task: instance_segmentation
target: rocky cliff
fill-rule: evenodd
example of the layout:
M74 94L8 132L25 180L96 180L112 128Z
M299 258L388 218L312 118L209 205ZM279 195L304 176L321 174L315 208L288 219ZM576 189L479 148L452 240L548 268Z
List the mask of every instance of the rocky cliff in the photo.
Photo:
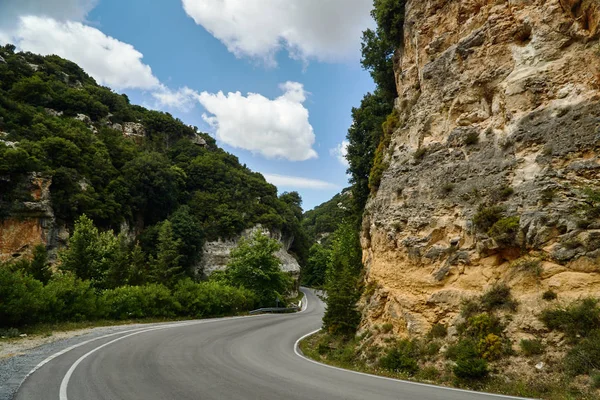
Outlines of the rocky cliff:
M507 329L512 339L545 332L536 315L549 304L542 299L542 292L551 289L558 293L559 303L585 296L600 296L600 179L600 3L596 0L408 0L406 10L405 39L395 61L398 96L395 105L399 128L393 133L386 157L387 167L377 193L370 198L363 221L362 242L368 289L364 301L362 329L389 322L399 335L423 335L436 323L456 325L462 300L480 294L499 281L507 284L520 305Z
M208 276L214 272L225 270L230 258L231 251L236 247L241 238L249 238L258 230L276 240L281 244L281 248L275 255L281 262L281 269L291 275L297 283L300 273L300 266L297 260L288 252L293 242L293 238L284 238L280 232L274 231L272 232L258 225L253 228L245 230L237 238L230 240L221 240L204 243L202 259L201 264L198 269L205 275Z

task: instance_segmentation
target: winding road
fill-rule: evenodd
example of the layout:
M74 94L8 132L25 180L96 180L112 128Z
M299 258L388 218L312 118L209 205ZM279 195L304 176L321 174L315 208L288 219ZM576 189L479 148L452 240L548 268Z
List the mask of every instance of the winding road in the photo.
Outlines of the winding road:
M171 399L180 400L217 399L221 400L254 399L314 399L359 399L478 400L510 397L477 393L417 384L350 372L322 365L301 357L296 346L299 338L320 328L324 308L322 303L310 290L305 290L307 306L302 313L282 315L263 315L154 325L114 334L89 341L55 355L37 368L23 383L16 396L16 400L164 400Z

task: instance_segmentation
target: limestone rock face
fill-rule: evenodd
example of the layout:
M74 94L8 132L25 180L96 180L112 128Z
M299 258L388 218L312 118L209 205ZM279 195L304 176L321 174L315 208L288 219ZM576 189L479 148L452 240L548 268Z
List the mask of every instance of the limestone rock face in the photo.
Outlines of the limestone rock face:
M478 295L497 282L506 282L521 305L508 330L516 336L543 328L535 316L547 304L540 297L545 290L554 289L563 301L585 296L600 296L600 221L596 214L591 217L582 210L589 206L585 190L600 190L600 3L596 0L408 0L404 44L396 66L398 97L395 106L400 116L400 128L393 134L386 161L390 163L377 194L369 200L363 222L362 241L367 283L376 289L364 302L362 328L390 321L398 334L425 334L435 322L454 324L463 298ZM481 206L502 206L506 214L520 217L516 246L507 250L486 233L474 228L473 217ZM540 276L516 268L514 261L525 254L540 259ZM415 157L416 150L427 149L423 158Z
M30 176L29 190L33 201L25 202L8 218L0 221L0 262L24 256L30 256L34 247L39 244L43 244L51 249L56 248L57 232L54 215L50 201L50 191L51 179L40 174L35 173Z
M281 232L271 232L258 225L255 227L244 231L239 237L234 240L207 242L204 247L203 252L201 265L199 267L200 272L207 276L211 274L215 271L224 270L230 258L230 252L237 247L239 240L243 237L247 238L252 236L258 229L281 243L281 248L275 255L282 261L281 269L286 272L290 273L296 280L299 278L300 270L300 266L295 258L288 252L293 240L282 237Z

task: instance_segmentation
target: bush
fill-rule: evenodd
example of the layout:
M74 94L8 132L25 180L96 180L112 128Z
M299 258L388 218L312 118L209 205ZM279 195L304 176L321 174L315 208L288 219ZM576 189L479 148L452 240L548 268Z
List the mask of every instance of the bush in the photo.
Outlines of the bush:
M434 338L445 338L447 335L448 331L445 325L439 323L435 323L432 327L428 335L429 337Z
M98 315L97 297L89 281L82 281L71 274L55 275L44 289L44 299L46 303L47 311L41 319L47 322L74 321L78 321L95 319Z
M544 353L544 347L540 339L531 339L533 340L526 339L522 339L520 342L520 346L522 353L526 356L538 355Z
M460 379L469 380L479 379L487 376L488 372L487 362L481 358L478 349L478 345L476 341L472 339L463 339L456 344L449 347L446 353L446 358L456 361L456 364L453 369L454 374Z
M475 226L478 230L482 232L486 232L491 229L494 224L503 218L504 214L504 208L500 206L496 206L488 207L480 206L477 213L473 216L473 222Z
M540 259L530 258L525 258L518 260L513 263L513 267L518 270L527 273L529 273L537 277L541 275L543 270L542 267L542 262Z
M178 283L174 290L173 295L175 302L180 305L179 313L183 316L195 317L195 318L231 315L241 311L251 310L254 306L256 302L255 294L245 289L236 288L219 282L209 282L195 283L189 278Z
M591 298L587 298L575 302L564 308L546 309L541 312L540 319L549 329L563 331L570 339L575 339L578 337L585 337L596 330L600 328L600 309L598 306L598 300Z
M570 375L575 376L583 374L589 374L591 371L600 369L600 331L596 330L588 334L589 336L583 339L570 350L565 357L564 362L564 370Z
M393 327L393 324L389 323L386 323L382 325L381 330L384 334L386 334L392 331Z
M542 299L546 301L551 301L557 299L558 296L557 296L556 292L555 292L551 290L546 290L542 295Z
M180 307L173 298L169 289L163 285L153 284L145 286L127 286L105 291L101 298L101 303L104 316L113 319L121 320L126 319L133 319L153 317L174 317Z
M422 160L425 156L427 152L427 148L425 147L421 147L413 154L413 158L416 160Z
M497 309L506 309L512 311L516 311L518 305L517 301L513 298L509 287L502 283L494 286L481 296L480 301L481 305L484 310L491 311Z
M470 131L464 139L464 144L468 146L473 145L475 145L479 143L479 136L478 132L474 131Z
M0 327L13 327L36 322L43 314L45 304L42 283L27 275L19 271L13 272L0 264Z
M516 216L512 216L514 217L503 218L496 222L488 231L488 235L495 240L498 245L503 246L511 246L515 245L516 237L520 227L520 217Z
M481 358L465 358L457 360L456 364L453 369L453 371L457 378L464 380L475 380L484 378L489 374L487 362Z
M461 340L457 343L448 347L445 354L446 358L456 362L459 358L472 357L478 357L477 344L475 340L468 338Z
M409 375L413 375L419 370L416 358L418 355L418 350L415 343L407 340L403 340L387 352L385 356L380 359L379 363L381 367L391 371L405 373Z

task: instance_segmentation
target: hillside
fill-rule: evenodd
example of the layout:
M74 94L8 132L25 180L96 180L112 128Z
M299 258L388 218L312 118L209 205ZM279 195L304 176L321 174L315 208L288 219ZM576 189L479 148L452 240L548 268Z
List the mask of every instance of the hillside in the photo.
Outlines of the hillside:
M57 56L44 57L29 53L17 53L12 45L0 48L0 261L30 254L36 243L44 243L51 252L64 245L76 219L84 213L102 230L111 229L139 240L146 255L155 255L159 227L167 218L174 223L176 234L185 244L185 266L192 274L198 263L204 241L235 238L243 231L258 224L282 235L291 245L300 228L301 200L298 196L277 196L277 190L260 175L241 165L235 157L218 148L212 138L168 114L130 104L128 98L99 85L78 66Z

